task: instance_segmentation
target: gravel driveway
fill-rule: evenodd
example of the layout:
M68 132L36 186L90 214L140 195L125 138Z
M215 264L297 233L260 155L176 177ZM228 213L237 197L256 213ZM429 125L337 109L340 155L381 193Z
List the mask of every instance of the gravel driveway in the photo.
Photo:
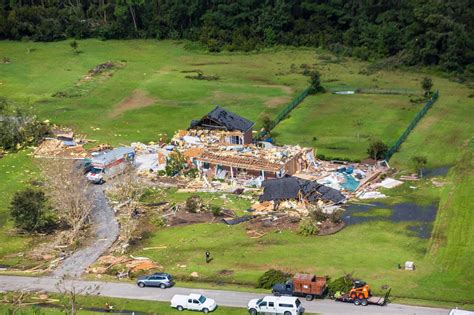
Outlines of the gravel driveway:
M88 266L94 263L116 240L119 234L119 227L113 209L110 208L107 202L104 191L105 187L100 185L91 185L90 191L90 195L93 196L94 206L91 215L93 225L94 237L90 239L88 245L80 249L70 256L65 259L51 275L54 277L79 277L84 273Z

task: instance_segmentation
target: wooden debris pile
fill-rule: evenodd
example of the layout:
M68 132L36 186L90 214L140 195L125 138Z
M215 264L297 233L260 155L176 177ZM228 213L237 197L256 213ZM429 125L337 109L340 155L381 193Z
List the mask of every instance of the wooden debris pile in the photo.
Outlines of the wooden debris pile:
M63 141L56 139L46 139L34 150L34 156L40 158L51 158L74 159L82 159L90 157L90 154L84 149L82 145L66 146Z
M117 256L101 256L86 272L90 274L106 274L123 277L126 276L128 277L148 272L152 272L163 270L162 266L153 262L152 260L146 257L136 257L132 256L128 257L124 256Z

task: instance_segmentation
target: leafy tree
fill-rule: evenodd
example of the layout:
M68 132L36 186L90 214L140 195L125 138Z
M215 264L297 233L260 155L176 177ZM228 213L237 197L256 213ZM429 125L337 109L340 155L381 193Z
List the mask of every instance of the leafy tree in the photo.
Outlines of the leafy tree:
M81 38L94 37L103 39L136 38L179 39L184 38L203 43L210 51L217 52L224 49L246 51L259 49L266 46L283 45L325 47L337 54L342 54L364 59L389 58L389 64L419 65L436 66L442 70L467 75L465 69L473 63L474 40L473 13L474 9L470 0L445 1L431 0L382 1L377 3L354 1L312 1L308 0L290 1L183 1L106 0L90 1L21 1L13 0L0 2L0 39L20 40L26 38L36 41L53 41L69 38Z
M426 166L427 162L427 158L424 156L415 156L411 158L414 165L415 170L419 173L420 177L423 177L423 168Z
M424 91L424 96L428 98L431 93L431 91L433 86L432 79L428 77L424 77L421 83L423 91Z
M265 115L262 119L262 127L264 131L268 134L272 133L271 132L272 127L273 123L271 117L267 115Z
M325 91L324 87L322 87L320 77L320 73L317 71L311 71L310 74L310 81L309 79L310 85L309 92L310 94L314 94L321 93Z
M165 171L167 176L174 176L182 172L186 167L186 160L184 156L178 151L174 152L169 155L165 169Z
M42 230L52 223L52 218L50 213L50 209L47 203L47 199L44 192L30 188L15 193L10 205L10 214L15 223L15 226L29 232L37 232Z
M377 140L379 141L375 141L371 142L367 151L370 157L374 159L375 160L384 159L388 151L388 147L384 142Z

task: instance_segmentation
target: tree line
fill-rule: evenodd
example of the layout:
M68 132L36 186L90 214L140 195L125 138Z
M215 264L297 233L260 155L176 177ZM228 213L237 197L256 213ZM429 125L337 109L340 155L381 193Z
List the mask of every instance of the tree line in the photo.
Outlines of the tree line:
M474 9L471 0L371 0L367 1L311 0L127 0L1 0L0 5L0 39L51 41L74 37L79 38L123 39L136 38L175 39L187 39L203 43L210 51L233 50L249 51L275 45L307 46L321 47L363 59L372 59L384 57L393 57L393 61L407 65L434 65L450 72L474 71L472 64L474 53Z

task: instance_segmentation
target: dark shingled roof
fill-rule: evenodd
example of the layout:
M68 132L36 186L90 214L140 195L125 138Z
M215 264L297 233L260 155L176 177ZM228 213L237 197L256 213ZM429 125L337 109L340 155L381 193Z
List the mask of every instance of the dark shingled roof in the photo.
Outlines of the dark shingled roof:
M245 132L252 128L255 123L240 116L224 109L219 106L217 106L199 121L192 121L190 128L192 128L200 125L203 120L207 118L212 120L224 127L230 131L237 130Z
M346 198L337 190L318 183L315 181L306 180L290 176L276 179L272 179L263 181L262 185L264 188L264 192L260 197L260 201L298 199L299 191L304 198L311 202L315 202L320 199L324 201L330 201L336 203L342 203Z

